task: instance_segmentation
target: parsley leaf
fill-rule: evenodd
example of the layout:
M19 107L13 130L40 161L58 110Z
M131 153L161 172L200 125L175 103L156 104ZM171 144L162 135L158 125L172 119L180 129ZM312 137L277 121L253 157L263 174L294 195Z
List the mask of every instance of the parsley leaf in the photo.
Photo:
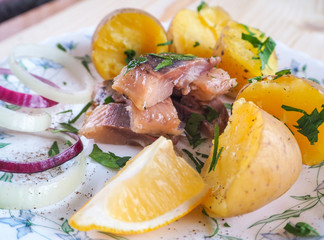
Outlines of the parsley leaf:
M5 147L11 144L12 143L0 143L0 149Z
M194 149L207 139L200 138L202 137L198 131L198 128L201 123L201 122L205 120L205 118L203 115L196 113L192 113L189 118L189 119L186 124L185 129L185 134L191 146L192 145Z
M205 163L196 157L194 157L194 156L191 152L186 149L182 149L183 152L187 154L188 157L192 160L195 165L197 172L201 173L201 169L203 168L204 164Z
M107 153L102 151L97 145L98 144L94 144L92 152L89 155L92 159L96 161L102 165L109 168L118 169L124 166L126 163L131 157L126 156L124 157L120 157L115 155L114 153L110 152Z
M204 6L205 7L207 5L205 1L203 1L198 5L197 10L199 12L200 12Z
M51 157L55 156L55 155L59 154L59 150L58 146L57 141L54 141L48 152L48 156Z
M315 108L312 112L311 114L307 114L307 112L301 109L296 108L284 105L280 106L285 110L288 111L292 111L299 112L303 114L304 114L301 118L296 121L298 125L294 125L298 132L307 137L312 146L314 143L318 141L318 132L319 134L318 128L320 125L324 123L324 105L323 103L321 112L319 113L317 109Z
M253 83L255 81L261 81L262 80L262 76L258 76L253 78L248 79L248 83Z
M218 233L219 229L219 225L217 219L214 218L209 216L207 212L206 213L205 209L203 209L202 212L205 216L209 217L212 221L214 221L216 225L216 229L215 229L213 234L209 236L205 236L205 238L211 238L213 237Z
M162 62L157 65L154 70L156 71L160 70L160 69L171 65L175 62L172 61L177 61L182 60L186 61L187 60L192 60L198 57L195 57L197 56L186 54L179 54L167 52L166 52L158 54L150 53L149 54L149 55L163 59Z
M284 228L286 231L296 236L302 237L315 236L320 236L320 234L312 227L308 224L304 222L298 222L294 227L291 223L287 223Z
M207 121L210 122L211 122L216 119L219 115L218 111L217 113L216 110L208 105L204 105L204 106L207 110L207 114L205 116Z
M110 97L109 95L106 99L105 97L104 103L107 104L115 102L111 94Z
M249 34L249 35L253 36L256 34L252 32L247 25L243 24L240 25L242 26L246 29ZM261 36L260 35L260 37L261 37Z
M133 60L136 55L136 51L132 50L134 49L128 49L130 50L125 50L124 53L126 56L125 63L127 64L131 61Z
M286 69L279 71L275 73L276 77L272 80L274 80L284 75L291 74L291 70L289 69Z
M263 50L261 50L258 54L259 57L261 61L261 70L264 70L273 51L274 51L276 44L269 36L262 45L264 46Z
M57 48L65 52L66 52L66 50L64 46L60 43L57 43L56 46Z
M173 40L172 40L162 43L157 44L157 46L164 46L171 45L173 42Z
M128 64L127 67L127 69L124 75L125 75L132 69L139 65L148 61L149 60L145 57L142 56L136 59L131 60Z
M157 65L154 69L156 71L160 70L162 68L172 65L173 63L172 59L164 59L162 62Z
M242 33L241 35L241 39L245 40L249 42L254 46L252 47L258 48L262 46L262 42L256 37L249 34Z
M193 47L196 47L200 45L201 44L197 41L195 41L195 45L194 43Z
M91 101L85 105L82 109L73 119L68 121L69 124L75 123L80 117L80 116L88 110L91 106L93 102L94 101Z
M78 133L78 129L71 125L72 124L66 123L60 123L60 125L64 128L62 129L56 129L51 132L55 133L60 132L65 132Z
M208 172L213 171L214 171L216 166L221 153L223 149L223 147L221 147L219 152L217 154L218 149L219 137L219 129L218 125L215 125L214 138L214 147L212 159L209 170Z

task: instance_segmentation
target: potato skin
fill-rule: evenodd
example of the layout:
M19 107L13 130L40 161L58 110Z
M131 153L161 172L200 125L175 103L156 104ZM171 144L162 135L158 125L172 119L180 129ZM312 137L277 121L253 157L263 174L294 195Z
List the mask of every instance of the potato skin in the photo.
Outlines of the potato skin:
M232 91L229 95L235 97L239 91L244 85L248 83L248 79L263 75L272 75L276 73L278 68L277 59L275 52L272 53L266 66L264 70L261 70L261 63L260 59L254 59L258 57L257 52L257 48L253 47L251 43L247 41L242 39L242 33L249 34L245 27L241 24L234 21L229 21L226 26L223 30L216 44L213 54L220 57L222 62L217 66L227 71L231 77L237 79L238 84ZM249 30L255 34L255 36L259 36L262 34L259 30L249 27ZM266 37L260 38L263 42Z
M301 154L297 143L293 135L284 124L255 105L251 102L247 102L242 98L234 102L233 114L230 118L229 123L224 132L219 139L219 148L224 147L214 171L209 172L209 168L213 151L207 160L201 174L206 182L212 187L212 193L203 204L206 210L215 217L229 217L239 215L253 211L269 203L283 194L292 186L297 179L302 169L302 165Z
M121 70L126 64L125 60L126 56L124 52L127 50L134 50L136 53L136 57L138 57L142 54L147 53L153 53L168 52L168 46L157 46L157 44L166 42L167 38L166 33L161 23L152 15L140 9L126 8L122 8L112 12L102 19L101 21L97 26L92 38L91 49L91 57L95 67L100 76L105 80L109 80L118 75Z
M324 87L312 81L304 79L291 75L285 75L273 80L270 80L275 77L270 77L264 81L256 82L246 85L238 95L237 98L244 98L249 101L252 101L261 108L279 119L286 124L293 133L300 147L303 159L303 163L307 165L312 165L317 164L324 160L324 123L319 128L318 141L312 146L305 136L298 132L294 125L298 125L296 121L304 115L302 113L285 111L281 106L285 105L305 110L309 114L316 108L320 113L321 109L321 105L324 104Z

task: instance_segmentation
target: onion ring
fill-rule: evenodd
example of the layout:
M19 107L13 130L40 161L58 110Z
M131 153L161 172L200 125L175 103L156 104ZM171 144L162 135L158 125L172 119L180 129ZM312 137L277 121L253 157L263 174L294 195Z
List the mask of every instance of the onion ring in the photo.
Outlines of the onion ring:
M11 52L9 56L9 65L12 71L19 79L23 83L29 88L42 96L52 100L58 102L66 104L72 104L85 103L90 101L93 87L93 80L90 75L82 65L78 62L71 56L60 50L53 47L41 45L19 45L14 48ZM53 61L61 64L71 71L77 79L81 80L84 86L84 90L70 92L58 89L42 82L37 79L21 66L17 62L17 58L21 57L36 57L49 59Z
M44 112L43 112L39 114L29 114L13 111L3 107L0 107L0 126L9 129L17 131L28 132L36 132L45 130L50 127L51 123L51 117L48 113Z
M44 171L58 166L70 160L75 157L83 151L83 145L78 135L71 133L64 133L76 141L75 143L64 151L52 157L48 158L44 160L32 162L14 162L0 159L0 171L14 173L35 173Z
M8 89L4 87L0 86L0 100L4 101L8 103L13 104L17 106L33 108L47 108L55 105L59 103L43 97L39 95L30 94L18 92ZM57 87L56 85L49 81L45 79L35 75L32 75L41 81L53 86ZM12 75L12 72L8 69L0 68L0 74L3 74Z
M71 167L63 173L45 182L35 184L31 183L17 183L0 181L0 208L7 209L27 209L38 208L50 205L55 203L61 200L67 196L75 190L81 183L85 175L86 169L86 159L82 153L74 157L75 161Z

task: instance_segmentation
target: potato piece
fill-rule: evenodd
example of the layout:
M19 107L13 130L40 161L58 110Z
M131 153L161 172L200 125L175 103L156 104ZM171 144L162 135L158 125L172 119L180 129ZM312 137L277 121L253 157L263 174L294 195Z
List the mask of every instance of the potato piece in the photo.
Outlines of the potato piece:
M238 84L232 91L229 95L235 97L239 91L244 85L248 83L248 79L258 76L276 74L278 66L275 51L273 51L266 66L264 70L261 70L261 63L260 59L254 59L258 57L258 48L253 46L249 41L242 39L242 33L249 34L245 26L234 21L230 21L224 29L216 44L214 55L221 57L221 63L217 66L228 72L231 77L237 79ZM247 27L259 40L263 41L267 38L264 35L262 38L262 33L258 30L251 27Z
M268 80L257 82L250 84L246 87L238 94L237 98L244 98L247 100L252 101L261 108L279 119L286 124L292 130L301 150L304 164L311 165L317 164L324 160L324 123L318 128L318 141L312 146L307 138L307 137L298 132L294 125L298 125L296 121L304 115L298 112L286 111L280 106L285 105L305 110L309 115L316 108L320 113L321 109L321 105L324 104L324 88L321 86L311 81L299 78L292 75L285 75L274 80Z
M94 65L97 71L104 80L109 80L118 75L121 70L126 64L125 60L126 57L125 50L134 50L136 53L136 57L138 57L142 54L147 53L158 53L168 51L168 46L157 46L157 44L166 42L167 40L166 33L162 25L156 18L144 11L137 9L126 8L114 11L106 16L98 25L93 36L91 46L92 50L91 54Z
M233 113L229 120L229 123L224 132L219 138L219 148L224 148L214 170L209 171L213 153L213 149L202 170L202 175L204 179L212 188L212 193L203 204L206 210L215 217L229 217L251 212L265 205L285 193L293 184L297 179L302 168L301 154L297 143L293 135L284 124L258 107L253 102L247 102L242 98L233 103Z
M231 19L230 15L222 8L218 6L214 7L203 7L199 12L199 14L209 27L215 30L214 33L216 41L220 35L223 29L226 25Z
M211 57L218 37L222 29L226 24L230 17L226 11L219 7L211 7L205 6L200 12L183 9L179 11L173 19L168 30L167 34L169 40L173 40L173 44L170 47L170 51L183 54L192 54L201 57Z

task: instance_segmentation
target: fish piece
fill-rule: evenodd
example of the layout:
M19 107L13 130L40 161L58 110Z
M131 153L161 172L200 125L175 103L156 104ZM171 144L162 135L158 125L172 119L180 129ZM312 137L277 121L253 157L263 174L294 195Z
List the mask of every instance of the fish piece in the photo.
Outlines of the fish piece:
M82 128L80 129L79 134L85 136L86 138L93 139L97 142L110 144L133 145L147 146L153 142L158 138L145 134L141 134L133 132L130 128L130 120L128 111L126 109L126 104L116 103L109 103L111 104L100 105L93 110L87 112L86 119L84 124Z
M117 91L127 96L139 110L143 110L156 104L168 98L172 93L174 87L181 90L184 95L190 93L190 83L203 73L208 71L217 65L220 60L218 57L206 58L195 58L192 60L173 60L171 65L162 68L158 70L154 70L163 60L163 58L152 55L145 55L147 61L131 69L127 72L127 66L124 67L119 75L115 77L112 88Z
M140 133L154 135L180 135L183 130L179 126L181 122L178 117L177 112L171 100L171 98L167 98L167 99L141 111L130 101L128 101L129 106L126 108L129 112L130 116L130 124L131 130L137 133Z
M191 90L189 94L195 98L200 101L211 101L215 98L221 95L228 93L230 89L237 85L236 79L230 77L228 73L222 69L218 68L213 68L208 71L197 77L190 85Z
M94 106L105 104L106 104L106 99L109 97L111 97L114 102L121 103L126 103L126 99L123 95L112 89L112 81L110 80L106 80L99 83L95 86L93 97Z

